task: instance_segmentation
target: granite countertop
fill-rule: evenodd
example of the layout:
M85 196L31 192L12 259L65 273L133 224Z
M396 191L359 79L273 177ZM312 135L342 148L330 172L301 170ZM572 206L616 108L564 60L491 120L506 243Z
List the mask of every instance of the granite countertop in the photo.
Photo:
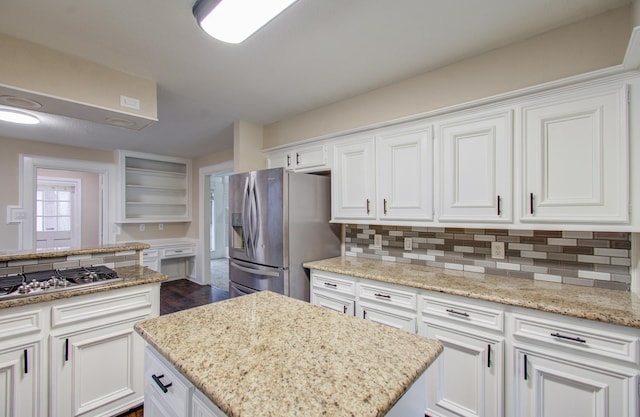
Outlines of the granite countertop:
M136 323L135 329L206 396L230 417L278 416L283 417L314 416L384 416L441 352L442 346L436 341L385 326L352 317L267 291L264 291Z
M103 283L99 285L86 285L67 290L51 292L45 292L35 295L31 295L19 296L15 298L0 300L0 309L51 301L60 299L112 290L122 288L165 281L169 278L163 274L141 266L129 266L125 267L112 268L123 280Z
M0 251L0 262L34 259L59 257L63 256L89 254L96 253L105 253L121 251L142 250L149 248L150 244L135 242L122 242L124 243L108 244L73 249L64 247L62 248L50 248L38 250L6 251Z
M450 270L425 266L351 257L337 257L328 259L304 263L304 267L319 270L423 289L521 307L625 326L640 328L640 297L630 292L612 290L492 275Z

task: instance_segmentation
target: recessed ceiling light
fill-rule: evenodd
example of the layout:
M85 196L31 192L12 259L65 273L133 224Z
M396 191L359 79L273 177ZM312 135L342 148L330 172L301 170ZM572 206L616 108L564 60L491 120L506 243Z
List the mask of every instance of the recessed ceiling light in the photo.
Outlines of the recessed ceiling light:
M25 113L17 111L2 109L0 109L0 121L4 121L13 123L24 124L39 124L40 120L36 117L32 115Z
M193 13L202 29L212 37L228 43L241 43L250 36L296 1L297 0L200 0L193 6Z
M0 102L7 105L17 107L35 109L41 108L42 104L36 101L29 98L16 96L6 95L2 95L0 98Z
M131 127L135 126L135 122L130 120L121 118L110 117L106 119L107 123L119 127L131 128Z

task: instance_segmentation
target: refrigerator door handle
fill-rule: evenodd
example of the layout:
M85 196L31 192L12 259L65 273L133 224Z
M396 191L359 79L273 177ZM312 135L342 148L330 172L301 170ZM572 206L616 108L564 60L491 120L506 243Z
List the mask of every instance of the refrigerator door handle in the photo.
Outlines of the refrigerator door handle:
M254 183L252 189L252 219L251 226L253 250L254 259L256 254L260 231L260 218L259 205L255 182Z
M249 186L249 182L250 178L246 176L245 184L243 192L242 207L242 236L244 243L245 254L249 257L251 257L250 250L251 243L250 240L250 225L248 216L249 212L248 208L249 192L250 194Z
M268 271L256 269L244 267L232 261L230 261L230 265L233 267L238 269L244 272L256 275L271 276L277 277L280 276L279 272L272 271Z

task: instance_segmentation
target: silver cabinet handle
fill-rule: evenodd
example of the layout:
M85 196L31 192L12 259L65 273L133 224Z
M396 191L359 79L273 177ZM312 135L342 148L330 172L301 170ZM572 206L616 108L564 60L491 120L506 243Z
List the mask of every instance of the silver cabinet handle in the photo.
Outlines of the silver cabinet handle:
M453 309L447 309L446 312L457 315L465 317L469 317L469 314L465 312L460 312Z

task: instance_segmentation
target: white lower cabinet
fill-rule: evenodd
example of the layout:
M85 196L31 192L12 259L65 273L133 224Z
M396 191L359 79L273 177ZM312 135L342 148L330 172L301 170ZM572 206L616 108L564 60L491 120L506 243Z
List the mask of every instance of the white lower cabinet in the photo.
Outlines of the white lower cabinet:
M420 334L439 341L444 347L443 352L427 371L427 407L426 414L430 416L500 417L504 415L504 343L503 329L504 315L501 310L488 307L483 303L463 300L429 293L421 297L422 313L420 327Z
M321 271L312 270L312 303L322 305L326 282L344 297L354 287L357 291L349 298L355 305L357 316L415 333L415 321L419 321L419 334L438 340L444 347L443 352L427 371L427 407L424 414L429 417L578 417L640 417L640 333L637 329L445 294Z
M0 348L0 417L34 417L43 415L45 411L40 401L42 370L41 352L42 346L40 341L27 342L6 348Z
M318 271L311 274L311 288L310 303L349 315L355 315L355 298L356 294L355 281L349 278L345 279L336 274Z
M606 363L596 363L584 360L579 357L563 358L550 351L542 350L538 351L522 347L514 347L513 356L515 362L514 401L514 415L521 417L562 417L569 416L592 417L637 417L637 392L638 380L637 371L621 369Z
M143 402L143 373L144 341L132 328L136 322L159 314L159 284L147 284L25 306L3 309L0 315L0 417L88 417L117 415Z
M93 326L91 322L86 322L86 327L51 336L50 341L50 378L57 383L51 385L51 395L52 413L59 416L102 415L105 410L120 406L133 405L139 400L143 391L142 380L143 366L140 360L143 356L144 342L133 329L134 324L146 317L135 317L134 319L113 324Z
M144 415L155 417L227 417L224 413L207 398L188 380L182 375L163 357L153 348L147 347L145 351L144 390Z

